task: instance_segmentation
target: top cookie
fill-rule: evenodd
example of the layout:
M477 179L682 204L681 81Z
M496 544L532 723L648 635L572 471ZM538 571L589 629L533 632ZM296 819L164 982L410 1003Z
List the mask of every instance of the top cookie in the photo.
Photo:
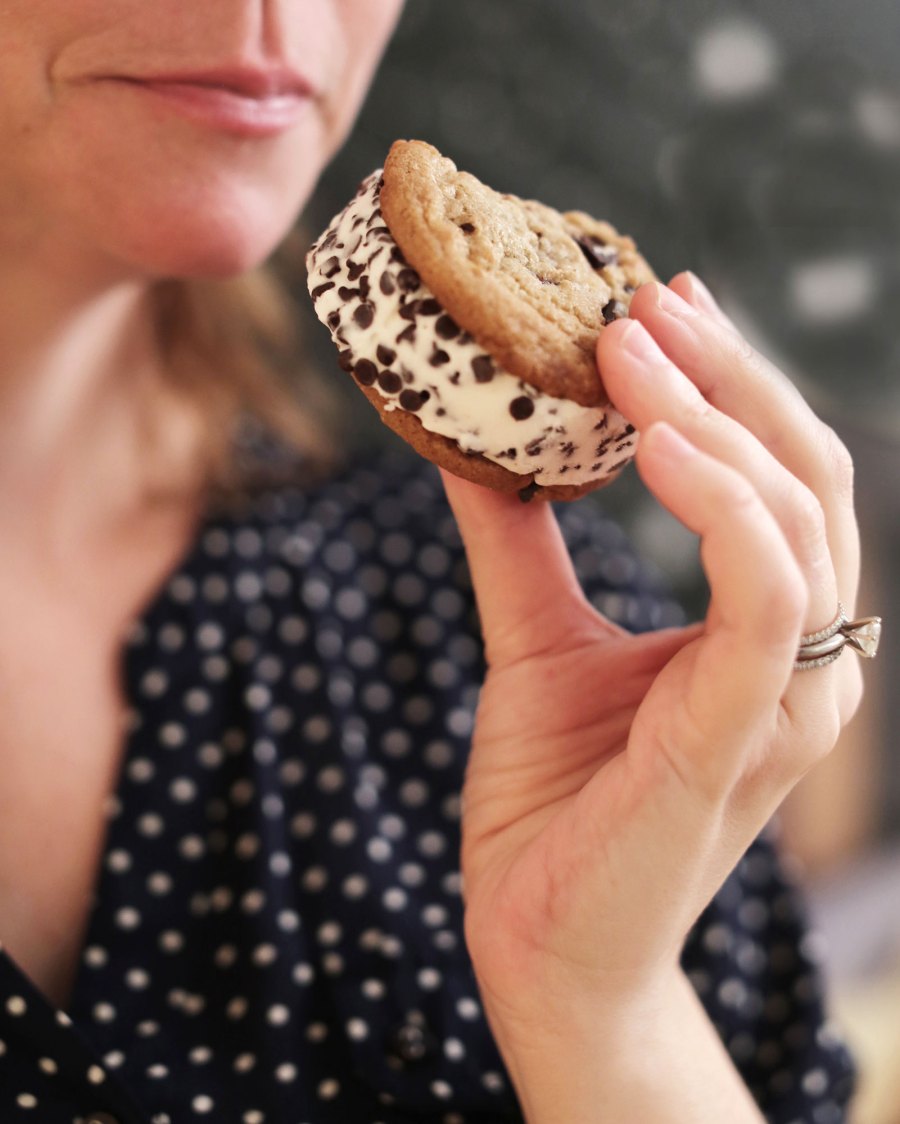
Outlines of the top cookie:
M610 225L580 212L561 213L541 203L493 191L423 141L396 141L384 165L381 207L391 233L406 257L445 308L506 370L547 394L589 406L604 406L608 401L598 377L595 356L596 339L604 324L626 315L633 290L656 276L629 238Z

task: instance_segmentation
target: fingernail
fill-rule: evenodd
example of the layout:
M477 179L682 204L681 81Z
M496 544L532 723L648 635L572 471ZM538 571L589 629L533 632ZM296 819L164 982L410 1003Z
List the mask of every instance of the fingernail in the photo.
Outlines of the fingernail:
M662 352L648 331L637 320L629 320L626 326L619 335L621 346L633 357L644 363L660 363L663 358Z
M696 448L677 430L667 422L660 421L652 424L642 435L642 443L645 447L650 446L650 452L659 457L674 463L695 455Z
M686 273L692 293L698 305L705 311L714 315L721 311L718 304L705 284L690 270Z
M696 310L673 291L666 286L660 284L655 287L655 302L659 308L668 313L673 314L681 318L692 315L696 315Z

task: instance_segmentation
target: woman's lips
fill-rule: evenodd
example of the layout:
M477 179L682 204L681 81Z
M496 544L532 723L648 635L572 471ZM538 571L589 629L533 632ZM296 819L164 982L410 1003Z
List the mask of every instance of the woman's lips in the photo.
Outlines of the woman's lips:
M146 93L182 116L205 126L241 137L264 137L275 136L293 126L312 100L312 89L299 78L288 79L264 74L241 74L233 77L205 74L200 76L176 76L112 79Z

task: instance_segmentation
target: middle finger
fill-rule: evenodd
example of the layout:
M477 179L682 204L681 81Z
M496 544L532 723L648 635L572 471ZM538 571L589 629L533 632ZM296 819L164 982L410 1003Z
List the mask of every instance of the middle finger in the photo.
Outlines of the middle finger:
M754 487L779 524L803 572L809 586L811 623L807 631L817 630L833 611L838 599L836 580L828 547L823 509L812 491L798 479L746 428L708 403L698 389L672 362L638 321L630 321L617 328L616 362L604 363L604 380L617 408L641 431L659 420L670 423L700 449L740 472Z

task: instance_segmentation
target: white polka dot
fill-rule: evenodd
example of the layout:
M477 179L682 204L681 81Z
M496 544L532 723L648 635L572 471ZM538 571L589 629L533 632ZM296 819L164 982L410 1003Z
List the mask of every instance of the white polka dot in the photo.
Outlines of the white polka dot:
M378 999L383 998L386 992L385 986L382 981L372 978L365 980L361 986L362 994L369 999Z
M41 1070L50 1075L56 1074L58 1070L57 1063L52 1058L46 1057L40 1058L38 1063Z
M346 1030L349 1037L356 1041L361 1041L367 1038L369 1034L369 1027L365 1020L358 1018L351 1018L346 1025Z
M5 1005L8 1013L13 1016L20 1016L25 1014L27 1010L27 1005L25 1000L20 996L15 995L8 998Z
M21 1093L16 1098L16 1102L18 1106L24 1109L30 1109L36 1107L38 1103L37 1098L33 1095L29 1093Z
M213 1050L207 1046L197 1046L190 1051L188 1056L190 1061L194 1064L206 1064L213 1058Z
M239 996L230 1000L225 1009L226 1016L230 1019L234 1020L238 1020L245 1015L249 1007L247 999Z
M162 817L155 813L145 813L138 818L136 825L138 832L143 835L149 837L155 837L160 835L163 831L165 826Z
M265 1118L264 1114L258 1110L250 1110L245 1112L242 1118L242 1124L264 1124Z
M171 892L173 881L170 875L164 872L155 872L147 877L147 887L149 892L156 896L161 896Z
M445 1081L441 1080L436 1080L431 1082L429 1086L434 1095L442 1099L446 1099L452 1096L453 1090L451 1085Z
M477 1001L470 997L461 997L456 1004L456 1010L460 1017L467 1020L474 1020L478 1018L481 1010L480 1006Z
M278 914L276 920L279 929L285 932L294 932L298 930L300 926L300 918L298 913L293 910L281 910Z
M315 974L311 965L305 962L294 965L291 973L293 981L300 985L308 985L314 978Z
M338 1081L334 1079L327 1079L319 1083L317 1090L318 1096L322 1099L328 1100L337 1096L340 1090L340 1086Z
M160 935L159 942L160 947L166 952L173 953L181 951L184 945L184 937L180 932L173 930L167 930Z
M115 1020L117 1011L114 1006L107 1002L98 1002L92 1009L92 1015L95 1021L102 1023L109 1023Z
M149 1066L146 1071L148 1077L157 1080L161 1080L167 1077L169 1073L168 1067L163 1064L156 1063Z
M214 1106L213 1100L207 1095L198 1095L192 1099L192 1108L195 1113L204 1114L211 1112Z
M275 1079L284 1083L288 1083L296 1080L298 1074L297 1067L291 1063L283 1063L275 1068Z
M253 951L252 956L252 960L255 965L264 967L272 964L278 958L278 951L275 945L268 943L257 946Z
M133 862L132 857L127 851L120 849L115 849L108 854L107 861L107 865L109 869L115 873L122 873L128 871L131 867Z
M235 1058L233 1065L236 1072L243 1073L249 1072L256 1064L256 1058L254 1054L250 1053L243 1053Z
M290 1011L285 1005L277 1004L270 1007L267 1012L266 1017L270 1025L277 1026L285 1025L290 1020Z
M108 961L108 954L106 950L100 946L94 945L86 947L83 954L84 963L93 968L101 968L105 966Z
M132 907L124 907L116 911L114 916L115 924L120 928L126 930L133 930L140 926L141 922L141 915L138 910Z
M97 1065L91 1065L87 1072L87 1078L89 1082L94 1085L102 1084L106 1079L106 1075L103 1069Z
M463 1044L459 1039L453 1037L445 1039L443 1048L445 1056L452 1061L457 1061L462 1060L465 1056L465 1048Z

